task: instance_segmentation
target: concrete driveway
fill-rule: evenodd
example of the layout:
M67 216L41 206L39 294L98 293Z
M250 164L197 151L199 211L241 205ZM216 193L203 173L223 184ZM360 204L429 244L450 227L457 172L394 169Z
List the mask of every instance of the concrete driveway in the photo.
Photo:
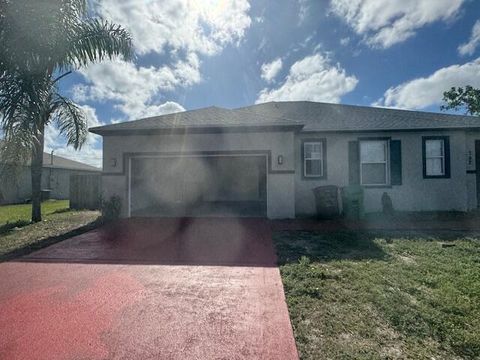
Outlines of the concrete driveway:
M257 219L205 219L132 219L78 236L34 253L20 260L0 264L0 359L298 359L279 272L275 264L275 258L268 221Z

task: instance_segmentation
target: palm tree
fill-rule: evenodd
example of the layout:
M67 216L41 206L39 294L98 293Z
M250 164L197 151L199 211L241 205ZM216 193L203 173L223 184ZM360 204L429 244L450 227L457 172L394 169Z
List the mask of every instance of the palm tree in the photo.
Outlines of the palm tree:
M127 60L133 59L133 49L131 37L121 26L91 16L87 0L0 0L0 124L3 131L2 154L15 161L31 159L32 201L32 221L41 221L41 183L45 127L54 123L70 144L76 149L80 149L86 138L88 130L84 114L76 104L58 92L58 81L76 70L91 63L120 56Z

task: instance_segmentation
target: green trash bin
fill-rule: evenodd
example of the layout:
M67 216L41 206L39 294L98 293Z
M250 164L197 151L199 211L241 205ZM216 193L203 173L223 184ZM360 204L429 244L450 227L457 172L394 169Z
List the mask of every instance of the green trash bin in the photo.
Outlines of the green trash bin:
M364 191L362 187L358 185L351 185L343 188L342 191L342 196L343 212L344 216L348 219L359 219L363 218L364 214L364 202L363 204L364 196Z

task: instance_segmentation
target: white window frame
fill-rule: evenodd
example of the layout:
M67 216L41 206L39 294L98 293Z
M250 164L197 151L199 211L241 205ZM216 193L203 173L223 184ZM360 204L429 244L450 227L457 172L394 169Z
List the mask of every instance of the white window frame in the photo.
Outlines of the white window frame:
M320 178L324 177L325 170L324 157L324 151L325 141L321 140L317 140L319 141L307 141L303 142L303 169L304 174L303 174L305 178ZM320 167L320 174L307 174L307 160L311 160L320 161L321 166ZM320 147L320 157L318 158L311 157L307 157L306 147L309 145L319 145Z
M390 139L367 139L359 141L359 152L360 174L360 184L363 186L390 186ZM385 145L385 161L377 162L366 162L362 161L361 147L361 143L365 143L367 142L383 142ZM371 184L363 182L363 164L385 164L385 183L377 183Z
M445 139L425 139L425 172L426 176L431 177L442 177L446 175L446 171L445 150ZM428 159L442 159L442 173L440 174L429 174L427 165ZM434 142L436 141L441 142L442 155L436 156L428 156L427 147L428 142Z

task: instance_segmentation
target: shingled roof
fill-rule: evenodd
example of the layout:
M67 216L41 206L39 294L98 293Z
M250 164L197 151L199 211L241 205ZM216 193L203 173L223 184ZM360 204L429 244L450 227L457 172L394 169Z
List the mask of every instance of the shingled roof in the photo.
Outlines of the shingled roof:
M141 133L156 130L187 129L191 130L208 128L213 129L225 129L237 127L245 128L246 127L253 128L287 126L301 126L303 125L293 120L287 120L277 117L273 118L263 115L258 115L254 112L249 113L212 106L205 108L157 116L126 122L91 128L89 129L91 132L103 135L113 132Z
M453 115L449 114L384 108L325 103L301 101L294 102L270 102L237 109L235 111L247 114L252 113L259 116L288 119L293 119L305 125L302 131L378 131L436 129L443 128L447 129L456 128L480 128L480 117Z
M58 156L54 154L43 152L43 168L54 168L71 170L88 171L100 172L103 169L96 167L92 166L84 163L72 160L64 157ZM10 163L11 159L0 159L0 163ZM25 166L30 166L31 162L32 161L28 160L21 164ZM3 140L0 139L0 148L3 144Z
M359 106L302 101L291 102L271 102L244 107L231 110L217 107L212 107L153 117L127 122L103 126L90 129L94 133L105 135L111 133L127 133L153 130L192 129L226 129L230 128L291 127L299 128L303 132L317 131L326 132L337 132L421 130L432 129L462 129L475 128L480 129L480 117L455 115L439 113Z
M55 155L53 155L53 160L51 154L43 152L43 168L55 168L72 170L85 171L89 171L100 172L101 169L81 162L75 161L70 159Z

